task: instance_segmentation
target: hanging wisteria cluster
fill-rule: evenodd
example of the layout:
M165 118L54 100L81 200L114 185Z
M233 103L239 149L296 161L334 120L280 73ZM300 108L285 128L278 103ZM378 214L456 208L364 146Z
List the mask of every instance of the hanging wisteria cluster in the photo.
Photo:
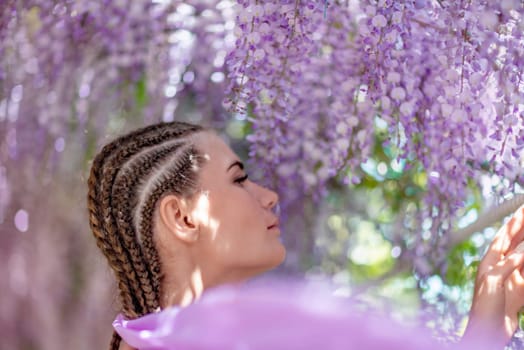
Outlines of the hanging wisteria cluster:
M0 30L2 52L0 118L7 151L12 159L43 149L46 143L53 143L58 153L65 146L63 136L73 127L82 132L91 121L102 130L122 104L143 103L149 121L161 114L166 121L172 119L178 103L175 96L195 96L201 107L221 121L226 119L221 106L223 84L229 83L227 106L242 114L252 107L253 133L250 137L252 152L260 166L274 175L274 183L291 202L305 193L322 194L329 179L344 172L344 181L359 183L358 167L370 156L377 123L386 123L390 133L388 144L398 150L398 158L418 161L427 175L428 190L426 201L431 212L449 215L463 203L467 179L477 180L481 171L489 171L515 183L523 180L522 171L523 124L522 120L523 4L518 0L457 2L449 1L236 1L236 24L232 23L233 9L228 1L206 2L127 1L99 2L33 0L27 2L7 1ZM142 93L127 87L138 81L142 83ZM224 72L225 59L229 73Z
M19 125L34 123L54 136L66 132L71 123L77 123L81 129L86 127L89 116L96 115L105 116L98 125L106 124L111 116L111 111L125 90L124 85L147 76L147 88L152 92L156 92L164 86L166 62L164 56L168 47L166 38L170 29L166 21L164 9L145 0L133 1L90 2L76 1L35 1L22 2L12 1L4 13L9 15L3 34L6 39L2 43L2 84L3 96L0 120L9 122L9 132L16 133L24 130ZM8 145L12 152L21 153L26 142L13 142ZM24 136L14 135L12 139L25 141ZM32 132L35 128L26 128Z
M233 6L229 1L163 1L137 0L95 1L73 0L0 0L0 274L5 277L0 317L2 343L5 348L100 348L106 345L114 310L108 299L113 291L88 232L85 204L85 178L86 162L107 136L141 124L173 119L194 109L190 101L198 106L199 117L192 120L222 126L226 119L222 104L225 80L224 63L226 51L233 43ZM91 333L92 339L81 339ZM29 319L24 310L31 310Z
M322 3L306 2L281 2L248 3L240 1L236 32L238 37L235 50L230 53L227 62L230 69L231 106L239 113L245 113L246 103L254 102L253 115L252 154L272 173L279 177L274 185L286 190L287 200L295 200L302 193L322 190L327 180L335 175L345 165L358 166L361 160L368 156L373 139L372 133L365 133L373 128L373 114L368 103L357 95L361 88L356 77L366 64L352 54L351 47L355 44L347 40L354 30L354 18L349 7L345 6L324 12ZM349 157L353 152L361 154L356 157ZM367 117L359 119L359 112Z
M232 4L228 2L124 0L113 1L41 0L22 1L8 0L0 6L0 145L2 150L0 160L0 218L3 218L17 174L8 171L10 164L19 163L27 157L43 162L57 160L69 141L89 150L94 142L99 143L108 130L118 130L123 120L139 114L146 123L161 120L173 120L178 106L178 97L197 96L196 102L203 116L213 115L215 120L223 122L226 118L222 106L224 77L224 58L231 45L233 23Z
M432 231L436 233L445 217L449 219L464 202L468 180L478 182L482 173L496 174L512 183L524 182L524 86L522 79L524 64L524 4L518 0L490 1L399 1L375 0L354 2L340 1L272 1L238 0L236 47L229 55L231 106L238 113L247 113L246 106L253 106L252 154L277 176L279 188L288 193L291 200L303 192L321 193L330 178L348 169L346 180L358 183L358 166L369 158L377 125L387 124L390 136L384 145L396 150L398 159L407 160L408 166L419 165L427 177L426 209L424 215L435 218Z

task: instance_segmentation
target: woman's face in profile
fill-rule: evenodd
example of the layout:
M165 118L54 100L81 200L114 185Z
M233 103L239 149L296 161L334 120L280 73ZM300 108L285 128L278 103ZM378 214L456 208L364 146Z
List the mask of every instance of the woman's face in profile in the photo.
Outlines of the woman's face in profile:
M211 265L215 264L215 268L234 273L243 273L249 276L262 272L275 267L285 259L285 249L280 240L280 231L278 223L278 218L271 209L278 203L278 195L248 179L242 164L237 156L223 140L212 132L205 132L195 136L195 141L205 160L199 174L199 183L202 193L196 197L194 208L194 215L200 226L199 242L202 253L201 258L210 259Z

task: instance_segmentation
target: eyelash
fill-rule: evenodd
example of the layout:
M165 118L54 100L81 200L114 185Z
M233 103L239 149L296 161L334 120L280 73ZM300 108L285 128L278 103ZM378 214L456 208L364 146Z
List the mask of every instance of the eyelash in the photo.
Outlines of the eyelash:
M245 182L248 179L248 175L247 174L243 176L234 180L235 183L241 184Z

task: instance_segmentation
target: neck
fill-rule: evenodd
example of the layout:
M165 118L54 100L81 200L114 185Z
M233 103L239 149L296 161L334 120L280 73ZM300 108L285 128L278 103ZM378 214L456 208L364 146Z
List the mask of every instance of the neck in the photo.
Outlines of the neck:
M248 279L251 276L245 276L238 274L217 274L222 278L209 278L211 274L207 274L203 273L201 268L196 267L184 274L179 274L179 277L169 280L164 280L163 287L163 291L160 304L162 309L166 307L177 305L178 306L184 307L189 305L201 297L205 290L220 285L228 283L240 283Z
M182 279L184 281L165 281L164 286L165 291L162 295L161 302L161 307L164 308L170 306L176 305L184 307L190 304L199 298L203 294L205 287L200 269L196 269L186 277Z

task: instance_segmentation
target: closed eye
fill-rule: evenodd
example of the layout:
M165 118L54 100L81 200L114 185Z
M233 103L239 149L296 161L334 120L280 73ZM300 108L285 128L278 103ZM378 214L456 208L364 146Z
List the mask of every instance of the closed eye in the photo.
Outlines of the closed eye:
M243 183L248 179L248 175L247 174L234 180L235 183L241 184Z

